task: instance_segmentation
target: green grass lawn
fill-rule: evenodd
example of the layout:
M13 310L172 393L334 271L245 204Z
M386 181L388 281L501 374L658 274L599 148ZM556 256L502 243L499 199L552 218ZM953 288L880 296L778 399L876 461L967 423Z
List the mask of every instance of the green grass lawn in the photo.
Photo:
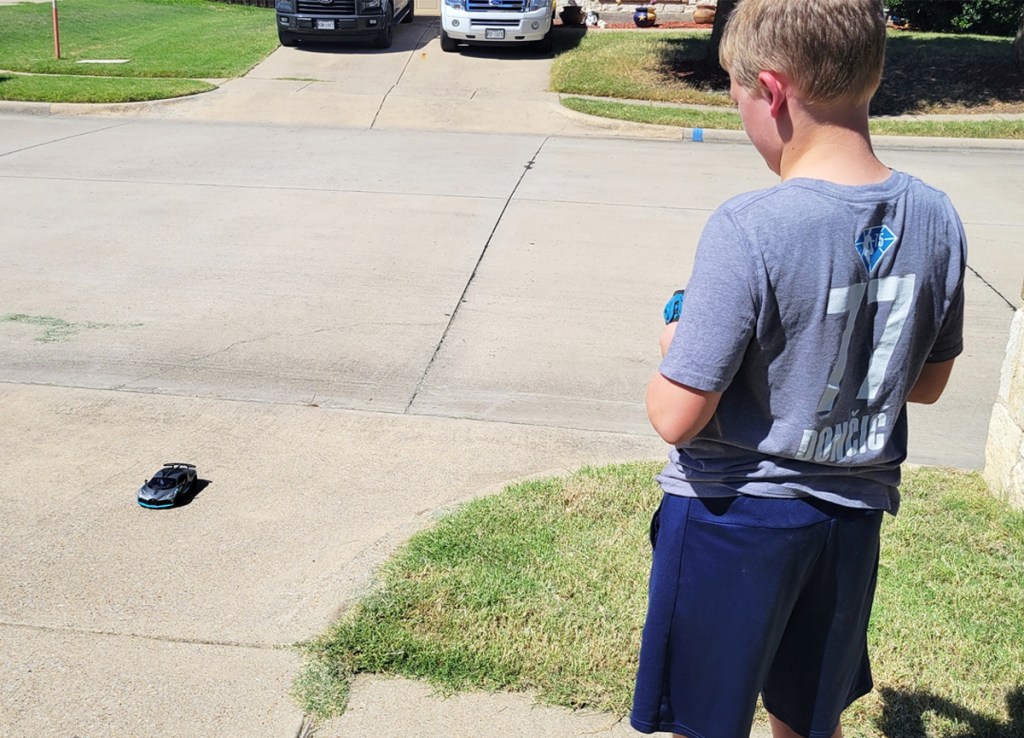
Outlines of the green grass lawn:
M132 102L179 97L217 89L215 85L196 79L160 79L100 77L86 79L80 76L60 75L0 75L0 100L12 100L34 102L76 102L101 103Z
M638 463L583 471L569 478L526 482L470 504L413 538L383 570L381 586L307 649L308 662L294 689L307 710L323 717L344 710L350 677L361 672L424 678L442 690L530 690L546 703L627 713L645 604L650 555L646 529L660 494L653 479L661 464ZM1020 738L1024 690L1024 515L990 497L978 475L926 468L907 474L902 512L886 519L877 603L870 634L877 691L848 711L846 735L852 738Z
M703 58L709 34L689 31L668 31L653 33L629 31L603 31L572 37L577 43L558 54L552 67L551 89L558 92L630 99L710 105L733 105L728 93L728 82L721 79L703 80L687 79L689 66ZM558 41L565 43L564 35Z
M59 4L62 59L54 59L50 4L31 3L0 7L0 70L33 73L27 79L5 74L0 81L0 99L110 102L161 98L211 89L196 79L236 77L248 70L277 46L272 10L210 2L206 0L75 0ZM128 59L124 64L81 64L80 60ZM59 81L43 75L63 75Z
M563 93L633 100L730 106L727 77L717 67L704 62L708 33L688 31L648 33L632 31L565 34L559 39L562 50L554 62L551 89ZM1015 66L1011 50L1012 38L1002 38L897 32L890 35L882 84L872 103L872 116L947 113L1024 113L1024 73ZM629 104L571 99L563 103L572 109L598 116L687 127L740 128L738 118L715 111L698 112L646 107L635 110ZM999 121L957 122L877 120L871 129L878 134L1024 139L1024 121Z

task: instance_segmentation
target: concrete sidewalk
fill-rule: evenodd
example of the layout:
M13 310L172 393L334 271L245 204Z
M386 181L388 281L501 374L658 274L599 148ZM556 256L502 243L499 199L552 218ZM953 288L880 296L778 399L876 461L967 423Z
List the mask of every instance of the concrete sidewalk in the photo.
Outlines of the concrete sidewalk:
M568 472L583 464L647 457L658 450L649 438L507 424L331 411L318 408L201 400L144 394L5 384L0 387L1 445L32 460L22 465L9 456L0 504L7 554L0 564L3 698L0 702L0 735L22 738L37 736L293 736L302 714L288 696L301 659L290 645L320 632L371 583L373 570L406 538L452 504L498 489L510 479ZM510 707L522 715L530 700L519 697L476 698L472 714L437 703L438 722L424 721L423 690L405 688L397 694L362 680L354 698L358 711L319 736L480 735L487 709L507 720ZM151 467L171 458L194 460L207 485L190 505L173 511L147 511L135 505L131 494ZM546 710L548 724L592 726L609 720ZM559 729L532 735L572 735Z
M628 131L636 136L638 126L565 115L555 93L547 91L551 58L538 55L534 50L513 48L482 51L466 48L457 53L442 53L438 40L438 19L419 19L396 27L394 47L386 51L373 50L356 41L339 47L311 46L278 49L244 76L224 82L214 91L190 97L151 102L97 105L0 102L0 111L42 114L153 118L180 120L370 128L386 128L493 133L541 132L574 135ZM678 139L679 130L670 132Z

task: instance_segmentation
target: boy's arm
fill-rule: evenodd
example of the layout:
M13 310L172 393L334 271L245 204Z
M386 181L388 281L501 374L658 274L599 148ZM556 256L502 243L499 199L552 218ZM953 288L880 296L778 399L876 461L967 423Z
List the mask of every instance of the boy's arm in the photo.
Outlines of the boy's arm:
M656 432L669 444L678 445L691 439L707 425L717 408L722 393L698 390L670 380L660 373L656 373L647 387L646 404L649 419ZM666 354L678 324L673 322L666 326L659 341L662 357Z
M908 396L908 402L927 404L931 404L937 401L944 391L953 367L954 359L940 362L926 363L911 390Z
M653 427L666 442L675 446L690 440L705 427L715 413L721 396L721 392L706 392L678 384L658 373L650 380L646 395L646 406L649 419Z
M947 197L945 202L949 215L946 239L950 244L951 255L957 257L950 265L950 277L955 276L957 280L950 293L950 302L943 318L938 335L919 375L907 396L907 402L927 404L935 403L943 393L951 373L955 358L963 351L963 329L965 304L964 281L966 270L966 238L961 220Z

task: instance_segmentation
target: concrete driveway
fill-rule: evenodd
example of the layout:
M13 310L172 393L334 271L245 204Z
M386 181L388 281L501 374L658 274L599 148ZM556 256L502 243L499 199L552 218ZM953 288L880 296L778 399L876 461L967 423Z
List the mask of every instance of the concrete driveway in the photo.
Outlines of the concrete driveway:
M151 105L119 106L118 114L134 109L139 115L208 120L434 130L507 133L539 132L568 134L620 129L620 124L586 120L568 113L558 104L558 94L547 91L552 58L526 48L462 49L456 53L443 53L438 45L439 20L428 18L397 26L393 48L376 51L360 40L338 46L281 47L242 78L227 81L216 91L192 98Z

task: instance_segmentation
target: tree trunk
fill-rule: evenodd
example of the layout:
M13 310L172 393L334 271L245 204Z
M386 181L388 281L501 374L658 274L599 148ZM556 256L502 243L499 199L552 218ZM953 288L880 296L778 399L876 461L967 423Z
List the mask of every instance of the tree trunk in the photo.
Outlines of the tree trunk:
M1013 51L1018 68L1024 69L1024 9L1022 9L1018 30L1013 45Z
M724 29L729 16L739 0L718 0L717 7L707 54L706 61L710 64L719 65L719 48Z

